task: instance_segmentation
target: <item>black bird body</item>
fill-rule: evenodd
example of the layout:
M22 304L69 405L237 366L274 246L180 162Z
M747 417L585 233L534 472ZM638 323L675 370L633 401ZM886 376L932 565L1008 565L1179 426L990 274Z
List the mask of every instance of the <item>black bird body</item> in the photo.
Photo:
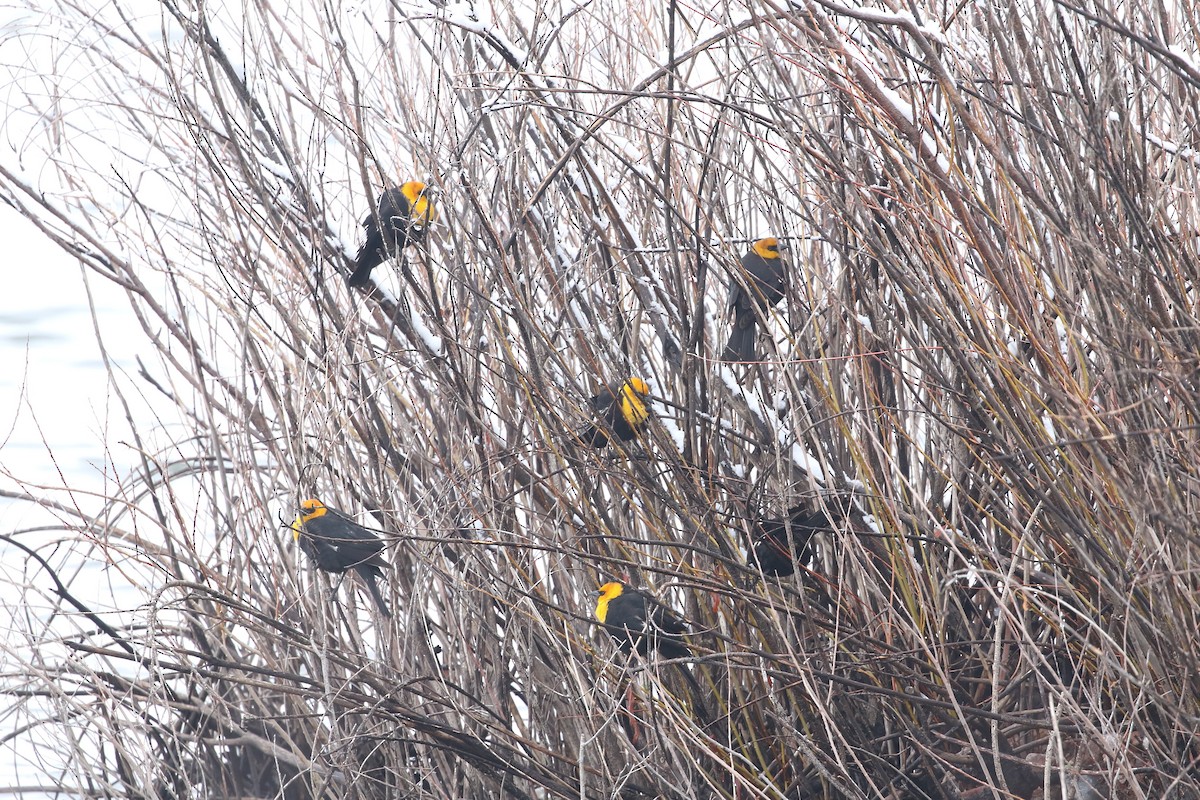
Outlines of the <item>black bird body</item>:
M628 653L635 649L641 656L647 656L650 650L656 650L664 657L669 659L686 657L691 653L682 639L688 628L682 619L647 593L618 582L608 582L601 587L596 608L596 617L617 643L622 651Z
M366 285L372 270L386 260L398 255L409 242L419 240L436 217L436 211L432 202L426 195L426 185L418 181L409 181L398 187L387 188L379 197L376 212L366 217L362 223L366 233L365 241L356 255L355 268L348 281L349 285L353 287Z
M732 277L728 304L734 313L733 329L721 357L724 362L751 362L756 360L755 342L759 317L781 302L786 290L786 276L777 238L769 237L755 242L741 260L740 270Z
M594 448L602 448L610 442L610 435L621 441L633 440L649 419L649 387L645 381L637 377L633 377L618 386L608 387L590 399L598 420L579 435L582 442Z
M664 659L682 659L690 656L691 652L683 639L688 630L685 621L649 594L619 582L609 582L600 587L595 613L598 620L616 642L623 653L630 654L635 651L642 657L647 657L651 651L657 651ZM699 682L685 663L676 663L677 673L685 681L692 711L702 725L707 726L713 721L713 715ZM630 705L628 719L633 720L638 716ZM669 691L681 697L680 690L668 685Z
M310 499L301 503L299 515L292 524L294 535L302 551L311 558L320 570L341 574L352 568L364 579L375 603L384 616L391 616L378 587L378 581L382 576L382 569L389 566L381 556L385 544L377 535L360 525L343 512L327 506L318 500Z
M757 532L753 545L752 563L757 565L765 575L786 576L794 574L797 563L803 563L811 559L811 540L816 533L832 530L833 526L826 513L821 509L809 510L802 507L795 507L789 510L787 519L759 520L755 525Z

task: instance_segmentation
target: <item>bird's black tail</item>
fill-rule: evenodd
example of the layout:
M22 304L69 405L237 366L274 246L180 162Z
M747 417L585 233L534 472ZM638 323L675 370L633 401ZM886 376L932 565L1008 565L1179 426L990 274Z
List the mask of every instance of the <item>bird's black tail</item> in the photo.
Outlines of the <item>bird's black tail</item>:
M371 243L370 237L357 254L355 261L355 268L348 280L349 286L354 287L365 286L373 269L384 261L380 245Z
M355 258L355 268L347 283L352 287L366 286L372 270L387 258L382 233L369 217L365 224L366 228L365 241L358 251Z
M749 318L743 317L743 313L739 310L730 336L721 357L721 361L746 363L757 360L755 351L756 327L753 312L749 312Z
M607 433L598 425L592 425L578 434L578 438L584 445L599 449L604 447L608 444L609 438Z
M686 701L697 721L703 728L711 724L714 718L714 711L709 705L707 694L701 687L699 682L687 664L678 663L673 665L677 670L677 674L682 678L686 687L686 698L680 698ZM679 688L672 690L679 696Z
M386 604L378 586L378 580L380 573L378 569L372 566L365 566L358 569L359 574L363 576L367 584L372 597L380 612L385 617L390 618L392 615Z

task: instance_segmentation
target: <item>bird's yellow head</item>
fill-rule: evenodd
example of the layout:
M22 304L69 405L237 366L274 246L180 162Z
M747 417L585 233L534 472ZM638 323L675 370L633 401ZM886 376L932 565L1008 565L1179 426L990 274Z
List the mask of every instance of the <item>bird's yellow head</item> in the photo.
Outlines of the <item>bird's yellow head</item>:
M755 241L752 246L752 249L756 254L765 259L771 260L780 258L779 245L778 239L774 237L768 237Z
M610 601L620 596L624 592L625 588L624 584L617 582L609 582L602 585L599 590L597 603L595 613L599 622L604 623L606 620Z
M639 396L645 396L649 394L650 389L647 383L639 377L631 377L624 385L626 390L634 393Z
M402 193L408 202L409 208L409 218L413 224L423 229L433 223L437 216L436 209L432 200L427 194L427 185L419 181L408 181L400 187Z
M300 513L291 525L295 539L298 539L302 528L305 523L322 516L327 513L327 508L319 499L306 499L300 503L299 507Z
M621 411L627 422L635 428L646 422L649 417L649 411L646 398L650 392L648 384L642 379L638 377L632 377L622 385L620 395Z

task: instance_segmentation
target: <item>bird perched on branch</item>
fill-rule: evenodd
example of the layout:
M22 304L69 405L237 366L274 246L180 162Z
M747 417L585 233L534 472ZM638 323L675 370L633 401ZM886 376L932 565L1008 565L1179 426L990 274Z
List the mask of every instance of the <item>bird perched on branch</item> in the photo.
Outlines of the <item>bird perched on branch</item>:
M318 499L307 499L299 505L300 513L291 526L300 547L316 564L319 569L340 574L353 569L364 579L375 603L386 618L392 616L378 588L378 580L382 575L382 569L389 566L380 556L385 544L377 535L355 522L343 512L327 506Z
M579 436L582 442L594 448L603 448L610 440L610 434L621 441L629 441L635 438L649 419L649 385L640 377L632 377L616 388L608 386L590 400L597 413L598 420Z
M728 305L733 309L734 317L733 329L720 358L725 362L751 362L756 360L755 344L758 320L782 300L786 287L786 277L777 238L769 237L755 241L748 252L741 258L740 267L732 277Z
M640 655L645 656L652 650L656 650L667 658L683 658L691 653L682 640L687 627L683 620L672 611L643 591L629 587L620 582L609 582L600 587L595 611L596 617L618 644L622 651L628 653L635 649Z
M756 564L765 575L786 576L794 574L797 564L803 564L811 558L811 540L816 533L832 530L833 526L825 511L821 509L809 510L803 507L790 508L786 519L758 520L755 524L757 532L753 545L752 564Z
M428 197L426 184L418 181L409 181L398 187L387 188L379 197L376 212L366 217L362 223L366 231L365 241L356 255L355 268L348 281L351 287L365 286L373 268L389 258L397 256L409 242L419 240L436 218L436 210L432 200Z
M667 659L687 658L691 653L683 638L688 626L679 616L645 592L615 581L600 586L595 612L596 618L617 643L621 651L628 654L636 651L643 658L655 650ZM664 684L676 697L685 700L700 723L706 726L712 721L713 715L699 682L686 664L678 663L671 675L680 675L687 686L672 685L669 675L664 675ZM636 744L638 726L635 708L636 699L631 692L626 701L627 728Z

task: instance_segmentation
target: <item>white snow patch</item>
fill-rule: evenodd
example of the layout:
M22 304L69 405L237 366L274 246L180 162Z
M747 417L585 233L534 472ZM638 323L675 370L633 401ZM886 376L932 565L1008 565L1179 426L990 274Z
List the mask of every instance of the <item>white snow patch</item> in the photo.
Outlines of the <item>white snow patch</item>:
M1069 358L1070 354L1070 342L1066 327L1061 317L1056 317L1054 321L1054 325L1060 349L1061 355L1065 358Z
M1152 143L1164 151L1183 158L1190 159L1194 158L1194 151L1190 147L1167 141L1149 132L1145 132L1145 138Z
M1176 45L1169 45L1165 48L1171 56L1182 64L1194 75L1200 75L1200 67L1194 59L1195 52L1186 52Z
M659 420L674 443L677 452L683 452L685 441L684 432L679 426L674 419L667 419L661 418Z
M418 314L411 312L411 317L412 327L414 331L422 340L428 349L435 355L439 356L443 355L443 343L440 337L436 336L425 324Z
M1051 440L1057 440L1056 427L1050 414L1044 413L1041 418L1043 426Z
M824 472L819 462L809 453L803 448L799 442L795 442L792 446L791 451L791 456L793 463L805 470L812 476L814 480L823 485L826 483ZM783 438L782 433L780 438Z
M277 178L289 184L293 184L293 176L285 165L269 157L263 157L259 162L261 167L267 172Z
M472 3L459 3L445 7L444 14L440 15L449 24L494 41L520 64L525 64L528 60L528 53L518 47L500 32L497 27L480 19Z

